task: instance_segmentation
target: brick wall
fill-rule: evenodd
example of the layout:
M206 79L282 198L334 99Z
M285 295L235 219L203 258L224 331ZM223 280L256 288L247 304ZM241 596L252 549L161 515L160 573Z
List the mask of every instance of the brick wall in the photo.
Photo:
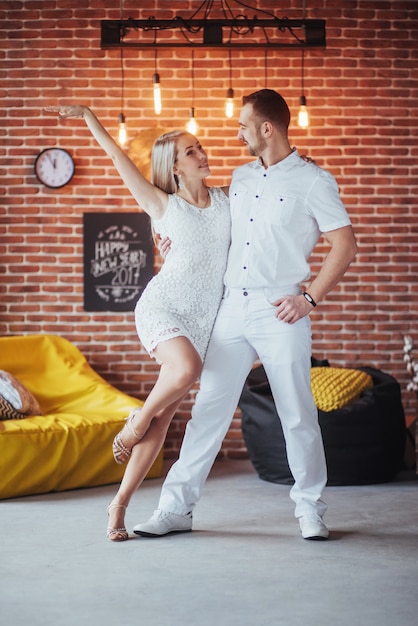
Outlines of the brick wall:
M80 120L61 123L41 110L47 105L68 102L90 104L111 133L115 134L120 106L120 52L100 50L100 19L119 19L120 2L100 0L0 1L2 35L0 44L1 82L0 334L54 333L65 336L81 349L93 367L110 382L130 394L145 397L155 379L157 368L138 343L132 313L86 312L83 308L83 212L137 211L108 158L99 149ZM406 391L407 377L402 355L404 334L411 334L418 346L418 239L417 216L418 140L417 136L418 60L418 10L414 1L307 0L306 17L327 19L327 49L307 50L305 58L305 89L311 116L311 127L304 132L291 124L291 142L335 174L358 236L359 255L344 279L313 314L314 354L338 366L372 365L394 375L402 385L404 406L408 415L416 414L416 395ZM164 110L158 120L152 112L152 77L155 59L151 51L125 50L126 98L125 111L131 136L150 128L173 128L184 125L191 105L190 50L160 51L157 64L161 77ZM199 137L208 149L212 166L211 184L227 183L232 169L249 158L236 140L237 121L223 118L223 101L228 84L228 55L222 50L195 52L195 105L200 127ZM295 115L300 93L300 50L268 51L266 81L264 53L252 49L232 52L233 82L237 102L243 94L267 86L283 93ZM69 149L76 161L76 175L68 186L54 191L40 185L32 169L37 152L52 145ZM172 0L123 1L123 18L171 17ZM302 1L247 0L248 4L275 11L277 17L302 18ZM193 392L174 420L167 439L167 457L176 454L193 399ZM223 453L232 457L246 455L237 416L224 443ZM195 10L201 2L174 2L177 13ZM316 271L327 249L320 244L311 263Z

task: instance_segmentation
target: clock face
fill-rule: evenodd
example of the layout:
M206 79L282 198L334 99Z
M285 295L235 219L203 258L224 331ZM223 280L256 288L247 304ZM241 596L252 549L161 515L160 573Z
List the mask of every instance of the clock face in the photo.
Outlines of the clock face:
M47 148L37 155L34 168L38 180L46 186L52 188L60 188L67 184L72 178L74 174L75 168L74 162L71 155L65 150L60 148Z

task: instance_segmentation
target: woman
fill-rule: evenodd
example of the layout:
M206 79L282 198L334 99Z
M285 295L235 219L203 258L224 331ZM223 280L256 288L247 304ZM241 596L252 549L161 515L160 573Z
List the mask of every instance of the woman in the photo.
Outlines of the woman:
M155 141L152 153L152 183L145 179L124 151L110 136L90 109L85 106L48 107L47 111L58 111L60 119L82 117L96 140L111 158L121 177L140 207L151 216L155 232L163 238L168 237L173 242L168 256L160 271L148 284L137 304L135 311L136 327L141 341L149 353L161 366L156 383L143 405L132 411L123 429L113 440L113 453L117 463L129 462L117 494L108 507L109 524L106 537L112 541L123 541L129 538L124 523L126 509L132 496L144 479L163 445L169 425L176 410L199 376L214 320L222 297L223 279L230 239L230 225L228 188L208 188L204 182L210 171L206 153L196 138L185 131L173 131L165 134Z

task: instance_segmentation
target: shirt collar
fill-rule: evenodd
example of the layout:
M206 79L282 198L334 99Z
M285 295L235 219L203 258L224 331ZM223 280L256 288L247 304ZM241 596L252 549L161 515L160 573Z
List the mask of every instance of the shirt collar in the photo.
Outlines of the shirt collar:
M297 149L295 148L286 158L271 166L266 169L281 169L285 171L289 170L296 165L297 159L299 159L299 154ZM253 164L258 167L265 169L262 160L260 156Z

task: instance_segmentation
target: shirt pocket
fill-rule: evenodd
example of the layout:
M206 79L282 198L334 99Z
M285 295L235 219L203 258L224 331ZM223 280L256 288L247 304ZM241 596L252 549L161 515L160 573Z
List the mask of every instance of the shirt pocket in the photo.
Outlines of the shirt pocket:
M260 199L262 207L269 222L273 225L283 226L289 224L293 217L296 203L296 199L292 196L281 194L263 194Z
M229 197L230 203L230 215L240 215L244 207L248 207L250 203L250 197L247 189L244 185L240 184L235 184L232 192Z

